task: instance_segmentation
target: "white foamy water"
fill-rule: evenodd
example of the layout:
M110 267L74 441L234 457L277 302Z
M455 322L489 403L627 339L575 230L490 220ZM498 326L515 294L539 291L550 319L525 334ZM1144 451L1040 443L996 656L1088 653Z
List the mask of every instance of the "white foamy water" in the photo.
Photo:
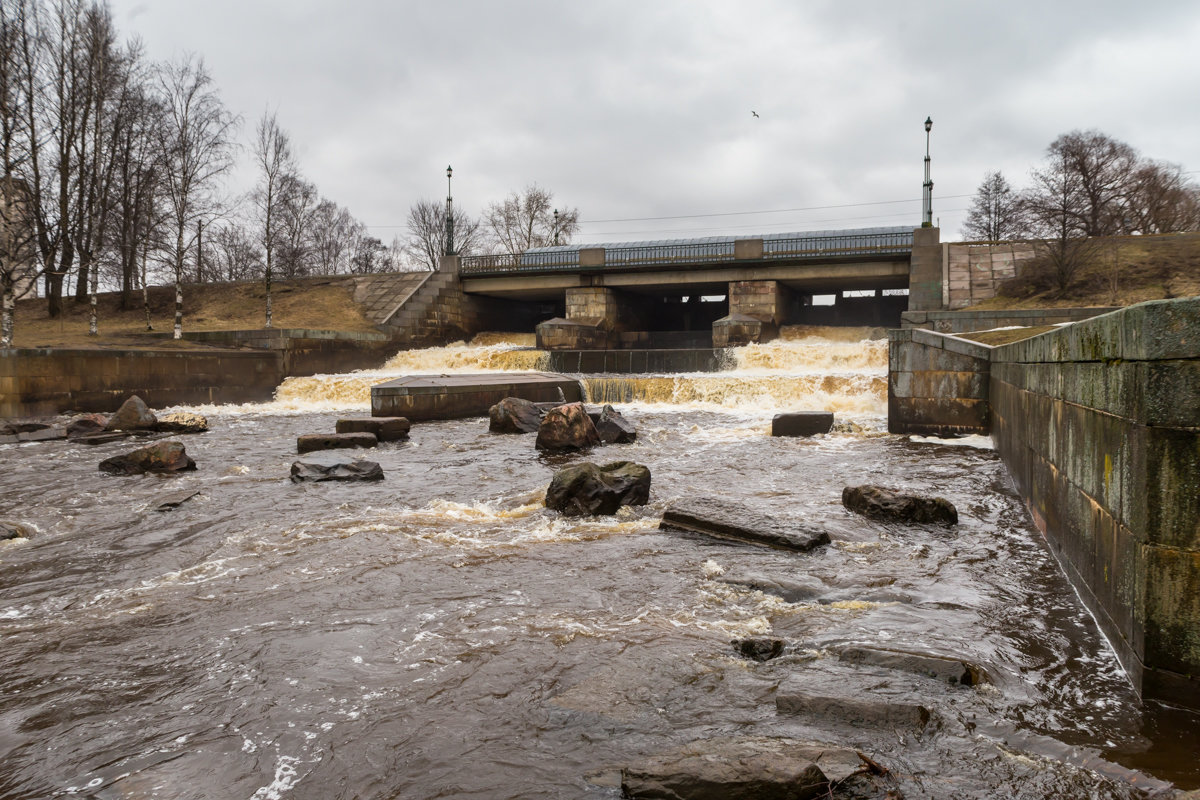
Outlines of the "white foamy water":
M863 328L836 329L795 327L785 328L779 341L728 349L736 368L716 373L582 376L587 402L684 411L707 410L761 417L785 411L806 410L833 411L839 420L849 418L876 429L886 417L887 340L866 338L874 331ZM484 333L467 343L399 352L379 369L342 374L289 378L280 385L272 403L235 406L196 406L200 413L223 414L248 412L278 414L369 410L371 386L404 376L537 371L546 369L547 353L531 348L531 335Z

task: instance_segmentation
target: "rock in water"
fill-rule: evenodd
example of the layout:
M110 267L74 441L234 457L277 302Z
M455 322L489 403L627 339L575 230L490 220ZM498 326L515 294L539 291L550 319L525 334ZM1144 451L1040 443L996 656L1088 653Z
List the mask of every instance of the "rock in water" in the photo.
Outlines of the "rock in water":
M380 465L376 462L365 460L349 460L330 455L319 455L296 461L291 465L290 478L291 482L352 481L376 481L385 479Z
M764 662L779 657L784 652L784 641L777 639L753 638L731 640L731 644L738 653L745 658L760 662Z
M178 507L192 498L200 494L199 490L186 490L178 492L174 492L162 495L155 500L152 507L155 512L164 512Z
M570 403L553 408L547 411L539 427L535 445L537 449L553 452L569 452L587 449L600 443L599 434L582 403Z
M374 433L352 433L318 434L302 435L297 438L297 453L302 454L314 451L347 448L374 448L379 441Z
M836 650L841 661L885 668L913 673L949 683L965 686L976 686L990 681L986 670L977 665L960 659L926 653L904 651L865 646L846 646Z
M105 430L114 431L153 430L157 422L157 418L140 397L133 395L125 401L114 415L109 420Z
M648 499L651 481L650 470L646 467L626 460L599 466L589 462L573 465L560 470L554 476L546 493L545 506L569 516L615 514L622 505L644 505Z
M189 434L206 432L209 428L207 419L200 415L188 412L175 412L159 416L155 425L154 429L160 432Z
M693 742L680 748L638 761L622 769L622 788L625 797L682 800L806 800L831 797L830 788L862 769L863 761L854 750L828 744L767 737L727 737Z
M408 438L411 427L410 419L403 417L373 417L369 418L350 418L337 420L335 427L336 433L370 433L375 435L378 442L388 442L401 441Z
M598 419L595 424L600 440L604 443L631 443L637 440L637 431L632 424L610 405L604 405Z
M514 397L509 397L503 399L489 409L489 431L493 433L525 433L538 431L546 411L544 407L531 401Z
M195 462L187 455L183 444L176 441L162 441L126 454L112 457L101 462L99 466L100 471L117 475L136 475L148 472L168 474L196 469Z
M908 522L953 525L958 521L957 511L953 504L942 498L910 495L878 486L866 485L855 487L845 487L842 496L843 505L849 510L874 519Z
M766 517L740 505L706 498L689 498L672 503L664 513L659 529L682 530L728 540L735 540L789 550L807 551L830 542L829 534L822 530L805 530L795 525Z
M832 412L807 411L778 414L772 420L772 436L806 437L830 432L833 426L833 416Z
M22 524L4 520L0 520L0 541L21 538L29 538L30 531L29 527Z
M73 439L102 432L108 423L108 418L100 414L86 414L75 418L68 424L66 431L69 439Z

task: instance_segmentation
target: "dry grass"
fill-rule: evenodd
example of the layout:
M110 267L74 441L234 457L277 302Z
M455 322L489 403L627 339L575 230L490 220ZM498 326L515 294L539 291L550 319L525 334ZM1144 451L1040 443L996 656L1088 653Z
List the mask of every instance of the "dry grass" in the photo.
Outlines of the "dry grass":
M118 293L101 294L98 298L99 336L88 335L90 304L66 298L63 316L55 319L48 318L45 299L28 299L18 302L14 338L16 347L164 347L193 348L206 346L170 339L174 323L174 287L150 287L151 332L146 331L145 315L140 291L134 293L132 309L120 310ZM273 287L273 326L277 328L302 328L365 332L379 331L352 300L352 284L342 279L306 279L276 282ZM184 331L261 329L265 320L265 289L260 282L184 286Z
M970 309L1048 308L1103 306L1126 306L1147 301L1200 295L1200 233L1190 233L1153 236L1118 237L1096 240L1089 262L1083 266L1078 277L1065 292L1051 286L1048 279L1037 274L1036 267L1026 266L1016 278L1006 283L1002 290L1006 294L977 303Z
M952 334L957 337L971 340L984 344L995 346L1006 344L1024 339L1043 333L1055 330L1057 326L1031 326L1033 327L1011 328L998 330Z

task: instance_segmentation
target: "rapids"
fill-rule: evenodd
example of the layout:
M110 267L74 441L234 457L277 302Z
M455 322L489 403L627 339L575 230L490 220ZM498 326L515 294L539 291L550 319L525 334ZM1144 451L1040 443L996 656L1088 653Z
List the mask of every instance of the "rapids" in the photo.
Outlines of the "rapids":
M587 377L592 402L616 402L640 430L636 444L599 448L589 458L643 462L654 474L650 503L609 518L564 519L541 505L554 470L581 457L538 455L529 436L493 436L482 419L414 424L410 440L371 451L388 477L371 485L292 484L286 479L299 433L330 431L339 415L366 413L369 384L405 373L538 368L529 342L502 338L400 354L379 371L287 380L271 404L203 407L212 430L183 439L199 470L171 478L105 476L95 465L130 445L56 442L0 446L0 517L31 525L37 535L0 545L0 800L64 797L301 799L368 798L617 798L608 776L628 760L698 739L728 735L784 735L856 746L890 768L905 798L1134 798L1171 780L1188 789L1200 785L1196 717L1137 699L1110 650L1035 531L997 456L979 439L957 446L886 435L886 346L790 330L780 344L738 349L735 369L714 375ZM774 693L790 673L837 673L830 648L849 642L944 652L986 664L995 684L977 689L939 687L931 702L940 721L919 733L855 728L775 713ZM805 556L657 531L661 511L675 499L712 493L765 513L827 528L834 544ZM947 497L962 519L952 530L887 525L856 518L840 506L841 487L871 482ZM810 407L837 411L835 432L807 440L768 436L773 412ZM819 597L796 604L724 581L741 572L803 577L824 587ZM740 659L728 642L749 635L789 640L789 655L761 664ZM153 512L156 497L183 489L200 493L173 511Z

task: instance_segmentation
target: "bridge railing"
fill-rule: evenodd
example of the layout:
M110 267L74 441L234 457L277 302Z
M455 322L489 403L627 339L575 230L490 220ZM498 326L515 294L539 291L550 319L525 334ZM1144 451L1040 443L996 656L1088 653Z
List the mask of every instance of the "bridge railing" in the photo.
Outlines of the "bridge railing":
M784 260L853 257L871 257L910 254L913 244L913 230L855 231L735 240L735 239L692 240L611 246L559 248L527 251L518 255L506 254L463 257L460 268L461 274L469 276L541 272L617 269L623 270L653 267L731 264L747 260ZM739 243L751 243L752 257L739 253Z

